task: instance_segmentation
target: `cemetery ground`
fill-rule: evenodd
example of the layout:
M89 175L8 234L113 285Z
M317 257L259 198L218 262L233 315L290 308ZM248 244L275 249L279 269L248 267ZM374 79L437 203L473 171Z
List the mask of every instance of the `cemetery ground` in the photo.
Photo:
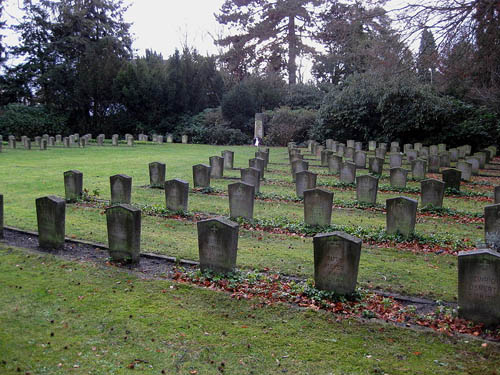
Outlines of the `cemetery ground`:
M370 320L376 313L345 313L358 318L342 319L343 312L324 311L319 304L310 304L309 309L302 309L304 303L279 304L280 298L250 298L211 279L206 285L233 293L228 294L197 287L206 283L181 268L174 273L177 282L157 279L98 263L69 260L25 251L3 243L0 247L1 319L2 330L0 368L7 372L58 373L86 373L97 367L105 373L126 373L133 367L145 373L218 373L389 373L495 373L500 366L500 351L496 342L475 340L478 331L464 329L466 336L459 335L446 319L434 328L453 336L414 329L426 322L414 318L407 328ZM143 210L141 252L163 254L179 259L198 260L196 219L229 214L227 185L240 179L240 170L224 170L224 179L212 179L211 189L192 191L192 167L227 149L235 151L235 168L246 168L256 148L174 144L156 145L138 143L133 147L50 148L46 151L6 150L1 154L0 191L4 196L5 225L36 232L35 198L49 195L64 196L63 172L72 169L83 171L87 199L66 207L66 236L104 244L107 240L104 210L109 203L109 176L121 173L133 177L132 204ZM403 195L418 199L419 182L412 180L402 192L389 189L388 170L383 171L376 206L357 205L355 188L342 184L314 159L309 170L319 174L318 185L335 193L331 228L347 231L364 239L357 285L367 293L374 290L433 301L432 309L452 310L457 297L457 251L473 248L484 236L483 208L492 202L491 193L500 180L500 159L496 159L471 182L463 184L461 194L447 194L444 201L445 210L418 212L416 235L409 241L385 234L385 199ZM305 283L313 276L312 228L303 225L303 203L296 198L286 148L271 148L271 159L255 205L254 221L241 221L237 265L241 271L292 277L295 283ZM190 183L188 214L166 212L164 190L149 188L148 164L154 161L167 163L167 179L179 178ZM481 332L483 338L498 337L498 332ZM369 170L358 170L358 175L367 174Z

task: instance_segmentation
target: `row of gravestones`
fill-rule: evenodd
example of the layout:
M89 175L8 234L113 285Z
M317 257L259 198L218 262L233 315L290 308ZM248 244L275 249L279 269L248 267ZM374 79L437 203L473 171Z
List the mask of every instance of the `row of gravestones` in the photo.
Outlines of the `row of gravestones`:
M500 254L488 249L459 254L458 270L459 274L458 297L461 317L493 326L500 324ZM314 255L314 274L315 284L318 289L334 292L338 294L352 294L356 288L362 240L341 232L317 234L313 239ZM239 229L239 225L222 217L197 222L199 258L201 271L211 270L225 273L233 271L236 267ZM141 232L141 210L126 204L116 204L106 210L108 241L108 249L110 256L115 262L140 262ZM36 199L36 208L39 244L41 248L52 250L65 248L65 220L66 200L55 196L49 196ZM407 204L399 198L395 198L388 206L397 211ZM3 195L0 195L0 239L3 239Z
M78 134L73 134L67 137L62 137L61 135L51 136L45 133L42 137L38 136L34 138L35 145L41 149L39 150L47 150L48 147L53 147L57 145L62 145L67 148L74 147L79 147L83 148L87 146L92 139L92 135L88 134L81 136ZM21 136L21 143L24 149L31 150L33 145L32 140L26 136ZM17 141L15 136L8 136L8 145L10 149L17 149ZM130 134L126 134L124 138L128 146L134 146L134 137ZM105 134L101 134L96 137L96 142L97 146L104 146ZM111 136L112 145L118 147L120 138L118 134L115 134ZM163 143L163 136L158 136L154 135L152 139L154 143ZM137 140L148 141L148 136L140 133ZM182 135L182 144L188 144L188 135ZM173 143L173 135L167 135L167 143ZM3 138L0 134L0 152L2 151L3 145Z

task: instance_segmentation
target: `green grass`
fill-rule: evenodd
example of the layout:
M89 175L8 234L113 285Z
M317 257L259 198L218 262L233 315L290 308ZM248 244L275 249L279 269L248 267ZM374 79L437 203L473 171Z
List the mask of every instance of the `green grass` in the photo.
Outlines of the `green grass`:
M228 294L162 280L148 280L121 270L94 264L65 261L49 255L33 253L0 245L0 374L162 374L284 374L497 374L500 367L500 352L498 346L490 343L486 347L472 338L452 338L435 333L349 319L337 322L334 316L326 313L295 309L285 305L256 307L256 300L242 301L231 299Z
M134 147L91 147L84 149L52 148L46 151L5 150L0 156L4 168L0 168L0 193L4 194L5 210L5 224L36 231L35 198L46 195L64 195L63 172L70 169L78 169L84 173L84 186L90 193L99 192L100 198L109 199L109 176L119 173L127 174L133 177L133 203L139 205L164 204L164 194L162 190L143 188L149 183L148 162L161 161L167 163L167 179L176 178L184 179L192 185L192 165L208 162L209 156L220 155L221 150L228 149L235 151L235 167L248 167L248 160L254 156L255 147L236 147L169 144L165 145L138 145ZM453 301L456 297L456 257L447 255L423 255L395 250L364 247L360 265L359 282L361 286ZM279 272L307 277L312 277L312 239L241 230L237 266L244 268L270 268ZM197 260L198 256L196 229L191 222L182 223L172 220L143 216L142 250ZM106 243L106 222L101 210L67 205L66 231L68 236ZM425 235L446 235L459 239L468 238L476 242L483 237L482 224L463 224L450 219L421 217L417 224L417 231ZM378 229L385 228L385 214L355 208L334 209L332 223ZM292 221L301 221L303 217L303 206L301 202L256 201L255 216L260 219L287 218ZM263 193L291 196L295 195L288 165L270 164L266 177L279 185L263 183ZM228 198L190 193L189 211L228 215ZM469 212L481 212L486 204L472 199L446 197L445 206ZM271 148L271 163L286 163L286 148ZM336 199L355 201L355 191L332 187ZM227 192L227 185L235 180L213 180L212 186ZM385 199L403 194L379 192L378 203L384 205ZM239 178L239 171L225 171L225 176ZM337 181L336 177L320 176L319 181ZM311 168L325 173L327 169ZM410 182L410 186L418 186L417 182Z

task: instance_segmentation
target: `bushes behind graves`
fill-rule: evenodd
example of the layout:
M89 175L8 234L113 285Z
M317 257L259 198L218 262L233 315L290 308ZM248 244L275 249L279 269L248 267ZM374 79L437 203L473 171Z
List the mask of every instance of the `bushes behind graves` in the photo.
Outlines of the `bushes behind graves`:
M64 116L53 114L42 105L32 106L27 106L22 104L12 103L0 109L0 133L5 137L9 135L13 135L19 138L24 135L33 138L45 134L61 134L65 133L65 124L67 120Z
M317 111L313 109L291 109L288 107L281 107L273 111L269 111L265 112L266 118L266 129L265 144L273 146L286 146L290 141L301 142L308 140L308 133L315 123L317 116Z
M334 88L326 96L320 109L318 123L310 134L317 139L333 138L341 140L350 139L386 141L395 140L405 143L421 142L429 144L442 142L455 146L466 143L476 146L496 143L499 138L500 124L498 116L489 112L483 108L479 108L450 97L439 95L430 86L421 84L412 77L397 76L383 80L375 74L366 73L354 75L347 80L344 88Z

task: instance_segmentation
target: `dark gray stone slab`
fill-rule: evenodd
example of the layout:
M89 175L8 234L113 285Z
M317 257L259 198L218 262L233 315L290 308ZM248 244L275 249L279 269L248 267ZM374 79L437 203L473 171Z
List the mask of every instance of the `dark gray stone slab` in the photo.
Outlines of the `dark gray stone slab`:
M253 168L249 167L250 168L245 168L240 170L241 176L241 181L250 185L254 186L256 194L260 192L260 172L257 168Z
M265 167L265 160L261 158L254 158L249 160L249 167L259 169L260 173L260 177L262 181L264 179Z
M106 212L109 254L113 261L135 263L139 262L140 258L141 224L141 210L126 204L121 204L108 208Z
M391 168L390 171L390 183L391 187L400 188L406 188L407 182L408 171L405 169L398 167L396 168Z
M249 220L253 219L254 204L255 198L255 189L254 185L248 184L244 182L239 182L228 185L229 202L230 212L231 218L237 218L241 217Z
M449 168L451 169L446 169L442 171L442 177L445 184L445 190L449 188L452 189L460 191L461 178L462 172L457 169Z
M443 206L443 202L445 189L445 183L441 181L434 179L429 179L421 181L421 203L422 207L429 206L440 208Z
M373 158L369 158L369 172L377 175L381 175L383 170L384 159L379 157L375 157Z
M188 211L188 204L189 186L188 182L178 179L171 179L173 180L166 181L164 186L165 190L166 208L171 211Z
M357 201L361 203L374 204L376 203L378 188L379 178L369 175L364 175L356 177L356 183Z
M333 155L329 155L328 159L328 163L329 173L336 175L338 175L340 172L342 165L342 158L341 156Z
M409 237L414 231L415 227L418 202L415 200L405 197L397 197L397 198L386 199L386 212L387 210L386 219L386 230L388 234L394 234L399 233L405 237Z
M211 167L207 165L203 164L197 164L199 165L194 165L192 168L193 172L193 176L194 188L203 188L208 187L210 186L211 176Z
M64 199L56 196L49 196L36 199L36 208L39 239L39 247L50 250L53 249L60 249L64 247L65 235L65 211L66 203Z
M317 176L318 175L314 173L309 171L303 171L296 173L296 191L297 197L302 198L304 195L304 191L316 188Z
M344 161L346 162L343 162L340 171L340 182L347 183L351 184L355 182L356 172L356 165L353 163L348 161Z
M64 172L65 198L67 202L74 202L82 198L83 192L83 173L77 170L72 170Z
M495 204L493 205L489 205L484 208L485 232L485 241L488 246L495 249L500 249L500 204Z
M419 159L417 159L413 161L411 165L412 169L412 176L413 178L418 180L425 179L426 175L427 163L426 161Z
M166 166L164 163L158 162L153 162L149 164L149 168L150 186L156 188L161 188L164 186L166 175Z
M122 174L118 174L110 177L111 201L111 205L121 204L131 204L132 181L132 177Z
M221 152L221 154L224 159L224 169L226 169L230 170L234 168L234 152L229 150L225 150Z
M304 218L305 224L313 226L328 226L331 222L333 199L334 194L332 192L325 190L316 188L304 191Z

